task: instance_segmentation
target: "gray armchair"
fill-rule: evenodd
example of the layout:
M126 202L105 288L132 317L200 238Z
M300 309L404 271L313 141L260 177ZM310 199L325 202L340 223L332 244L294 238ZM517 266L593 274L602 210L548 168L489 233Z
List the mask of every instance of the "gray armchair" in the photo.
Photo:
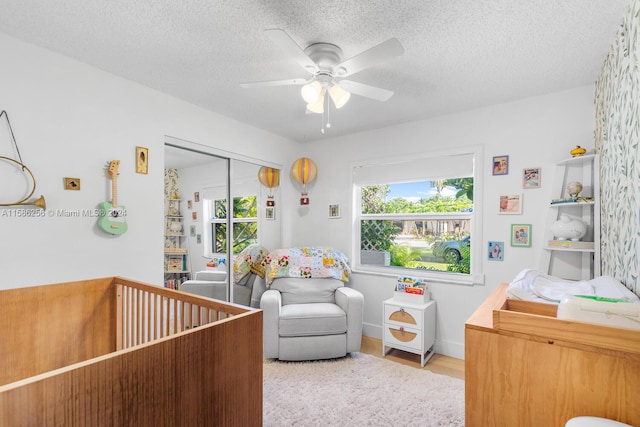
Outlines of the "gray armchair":
M345 287L342 281L334 279L314 278L305 279L297 278L277 278L262 295L260 307L263 311L264 357L292 361L336 358L344 356L348 353L360 351L362 332L364 299L361 293L351 288Z
M208 270L195 273L194 279L185 281L181 286L181 290L202 296L220 300L227 301L227 284L226 282L227 274L225 270ZM252 273L242 278L242 280L233 283L233 303L254 307L258 308L261 295L265 288L265 280Z

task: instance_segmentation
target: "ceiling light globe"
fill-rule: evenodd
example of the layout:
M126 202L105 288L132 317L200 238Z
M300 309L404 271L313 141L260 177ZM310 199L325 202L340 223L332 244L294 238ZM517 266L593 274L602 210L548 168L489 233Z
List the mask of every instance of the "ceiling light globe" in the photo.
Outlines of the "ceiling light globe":
M338 110L347 103L350 98L351 94L335 83L329 90L329 94L335 105Z
M311 83L304 85L301 89L301 96L308 104L312 104L318 101L322 90L322 86L319 81L316 80Z
M312 112L320 114L324 113L324 96L320 96L320 98L315 103L311 103L307 104L307 109Z

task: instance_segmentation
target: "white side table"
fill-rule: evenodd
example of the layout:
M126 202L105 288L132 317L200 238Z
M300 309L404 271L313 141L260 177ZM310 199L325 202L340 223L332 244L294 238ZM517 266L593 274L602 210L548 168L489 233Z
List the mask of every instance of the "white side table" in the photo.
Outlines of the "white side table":
M435 301L428 301L424 303L411 303L391 298L383 302L383 336L382 348L383 358L393 348L421 355L421 366L423 367L434 354L435 336L435 322L436 306Z

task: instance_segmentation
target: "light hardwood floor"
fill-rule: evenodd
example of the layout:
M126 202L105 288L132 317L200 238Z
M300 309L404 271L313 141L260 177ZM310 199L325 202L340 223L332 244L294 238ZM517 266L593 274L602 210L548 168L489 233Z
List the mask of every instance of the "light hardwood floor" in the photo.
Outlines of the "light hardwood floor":
M395 349L393 349L384 357L390 360L419 369L423 369L436 373L446 375L464 380L464 360L442 355L436 353L426 364L423 368L420 367L420 356L416 354L411 353ZM363 336L361 346L361 352L382 358L382 341L379 339Z

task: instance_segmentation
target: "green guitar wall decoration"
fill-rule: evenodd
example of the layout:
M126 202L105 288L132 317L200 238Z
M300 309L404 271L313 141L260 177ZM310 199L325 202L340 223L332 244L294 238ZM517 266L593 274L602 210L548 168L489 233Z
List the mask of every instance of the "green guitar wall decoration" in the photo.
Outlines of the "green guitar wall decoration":
M128 227L126 221L126 210L124 206L118 205L117 200L117 183L118 171L120 160L112 160L109 164L107 171L107 176L112 180L112 202L104 202L100 204L101 214L98 224L99 228L110 234L119 235L125 233Z

